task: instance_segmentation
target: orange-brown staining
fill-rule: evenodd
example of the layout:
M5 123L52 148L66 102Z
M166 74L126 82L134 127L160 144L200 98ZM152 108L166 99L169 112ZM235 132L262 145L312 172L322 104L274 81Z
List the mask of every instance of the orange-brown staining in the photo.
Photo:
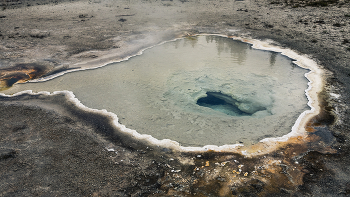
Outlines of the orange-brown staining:
M240 148L240 152L241 151L243 155L246 155L246 157L254 157L260 155L268 154L275 151L275 150L282 149L286 146L288 146L292 144L299 147L303 147L303 145L309 142L308 136L307 135L305 136L301 136L291 137L286 141L274 141L272 140L268 142L260 142L251 146L248 146Z
M310 132L314 132L317 130L314 128L313 121L309 121L305 127L305 129L306 131L312 133Z
M315 142L321 140L321 137L313 134L309 134L308 137L307 136L309 142Z
M232 192L229 186L226 186L222 187L219 189L218 196L222 197L227 196L229 196L231 193Z
M333 109L330 105L328 101L328 94L324 91L323 91L318 94L318 97L320 110L319 114L316 115L307 122L305 129L309 132L314 132L318 130L314 127L323 127L331 124L335 121L335 117L332 111L333 111Z
M320 127L328 125L329 122L333 122L334 118L333 116L326 111L324 111L324 107L321 107L321 109L323 109L320 113L309 120L306 125L305 128L307 132L314 132L318 130L316 129L314 128L316 127Z
M308 172L297 158L307 153L311 145L318 142L319 138L310 134L305 137L292 137L286 142L276 142L275 146L275 150L268 153L247 157L241 154L217 152L202 153L200 158L197 153L192 155L194 163L190 171L183 170L175 175L172 175L173 180L176 179L175 183L184 187L179 190L172 188L169 191L168 195L197 196L241 196L244 194L251 194L255 196L266 196L276 194L281 194L281 191L287 191L291 194L295 191L297 191L299 186L304 184L303 181L304 175ZM256 151L259 148L263 148L264 144L257 144L253 146Z
M24 64L18 64L12 67L1 69L0 70L0 90L3 90L8 88L12 86L13 84L18 83L23 83L29 80L38 78L49 72L50 70L49 66L41 65L33 63L26 63L28 64L22 63Z
M249 193L258 196L267 196L273 194L280 194L282 190L290 192L297 191L299 186L304 184L303 180L304 176L308 172L303 165L299 163L298 157L307 153L310 147L319 142L320 138L316 135L310 133L306 136L291 137L287 142L276 142L272 145L274 149L265 154L250 155L249 157L241 154L217 152L212 151L199 157L193 157L195 165L191 174L191 177L187 177L186 173L180 175L182 181L186 178L194 183L188 187L196 188L196 193L180 193L185 196L206 196L210 195L217 196L238 196ZM267 144L259 143L248 148L242 147L242 150L250 152L261 150L268 148ZM330 151L333 150L329 147Z

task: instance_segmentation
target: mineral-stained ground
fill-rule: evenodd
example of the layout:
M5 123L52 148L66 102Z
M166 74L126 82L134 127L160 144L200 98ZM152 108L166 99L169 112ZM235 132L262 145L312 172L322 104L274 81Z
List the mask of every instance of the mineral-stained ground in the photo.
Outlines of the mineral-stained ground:
M307 144L296 140L268 154L250 158L235 154L209 152L204 154L178 153L168 149L153 149L139 142L123 141L111 124L108 117L95 113L89 113L77 107L60 94L50 96L40 95L26 95L0 98L0 196L89 196L282 196L346 196L350 194L349 150L350 113L349 109L350 75L350 12L348 0L322 1L318 0L292 1L246 0L241 1L197 0L174 0L110 1L106 0L80 1L48 1L5 0L0 2L0 89L10 88L14 83L73 69L95 67L131 55L143 48L180 36L202 33L213 33L274 41L276 45L289 48L308 55L327 71L324 90L320 95L323 112L311 122L308 129L310 133Z

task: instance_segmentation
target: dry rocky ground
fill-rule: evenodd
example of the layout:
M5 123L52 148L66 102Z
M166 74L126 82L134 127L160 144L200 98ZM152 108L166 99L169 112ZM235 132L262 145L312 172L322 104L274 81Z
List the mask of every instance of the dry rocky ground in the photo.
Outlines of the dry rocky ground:
M1 98L0 129L0 196L31 196L36 195L57 196L112 196L273 196L345 196L350 194L349 142L350 120L349 102L350 98L350 6L348 0L299 1L245 0L230 1L208 0L147 0L133 1L93 0L89 1L13 0L1 0L0 5L0 76L2 89L10 86L17 81L26 80L70 69L94 67L131 55L143 48L187 34L208 33L216 33L260 39L271 39L278 45L309 55L328 71L326 78L326 85L322 96L324 111L334 116L319 116L315 121L316 134L322 139L315 144L308 144L307 150L286 160L277 152L266 157L282 159L284 164L277 167L275 172L258 172L264 175L264 179L253 178L235 186L221 175L232 170L230 165L218 176L213 174L206 176L205 167L196 171L198 165L206 166L206 159L213 166L212 162L230 158L223 156L208 155L202 158L195 157L195 164L181 165L175 160L171 160L165 149L160 156L149 150L136 150L124 142L118 140L108 122L104 117L83 112L60 96L47 97L26 95L12 98ZM318 148L322 145L330 146L333 151L323 152ZM245 160L239 156L233 155L230 160ZM112 147L117 152L109 151L105 147ZM332 137L336 140L331 144L327 144ZM181 173L173 173L178 168L182 169ZM261 159L248 161L259 163ZM292 171L300 172L298 177Z

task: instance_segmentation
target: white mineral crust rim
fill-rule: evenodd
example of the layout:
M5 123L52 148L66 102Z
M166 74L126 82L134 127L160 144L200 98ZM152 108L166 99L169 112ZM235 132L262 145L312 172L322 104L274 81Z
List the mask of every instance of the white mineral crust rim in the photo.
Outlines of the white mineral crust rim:
M159 140L147 134L141 134L134 130L125 127L126 126L119 123L117 115L104 109L100 110L87 107L82 104L75 96L73 92L67 90L61 91L56 91L52 93L46 91L35 93L31 90L28 90L16 93L12 95L7 95L0 93L3 96L12 97L27 93L27 94L38 95L48 95L65 94L67 99L83 110L107 116L113 118L113 124L119 131L132 137L135 139L144 141L154 145L154 146L166 148L181 152L204 152L209 151L238 153L248 157L251 156L266 154L274 150L278 146L278 142L287 142L292 137L305 137L307 134L305 127L307 123L313 116L317 115L320 111L319 103L317 93L322 91L323 85L323 79L322 79L324 71L318 66L316 62L309 58L305 55L301 55L294 51L276 46L271 45L272 41L262 41L254 39L249 39L238 37L234 37L230 36L229 38L251 44L253 48L263 50L278 52L294 60L293 62L300 67L311 70L304 76L309 80L308 87L305 91L308 101L308 105L311 109L305 111L301 114L299 116L291 130L291 132L283 136L274 138L265 138L258 143L263 143L264 150L253 151L241 144L235 144L219 146L213 145L207 145L203 147L187 147L181 146L178 142L168 139ZM137 55L141 55L144 50L163 44L164 42L147 48L146 48L133 55L118 61L117 62L128 60L130 58ZM32 80L31 82L45 81L65 74L61 72L61 74L43 79ZM212 35L225 37L229 36L214 34L200 34L197 36L206 35ZM101 65L95 68L101 67L106 65ZM71 70L64 73L71 72L73 71Z

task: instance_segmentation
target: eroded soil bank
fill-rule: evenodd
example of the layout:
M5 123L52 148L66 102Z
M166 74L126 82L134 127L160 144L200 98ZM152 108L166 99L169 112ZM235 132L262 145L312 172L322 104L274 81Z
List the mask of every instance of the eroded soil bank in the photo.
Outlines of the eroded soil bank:
M30 78L33 64L41 65L41 71L52 73L70 69L93 67L126 57L145 47L186 34L201 33L218 33L264 39L271 39L286 47L311 56L323 67L328 70L325 89L320 95L323 112L310 123L308 144L297 139L272 153L253 158L247 158L234 154L215 153L199 154L179 154L167 149L161 150L151 150L141 143L134 145L119 141L107 119L97 114L85 113L59 95L53 97L25 95L21 97L1 98L1 155L0 160L1 192L2 196L21 195L62 195L177 196L250 196L293 195L300 196L315 195L344 196L350 193L349 166L349 103L349 29L349 6L347 1L334 2L324 7L312 7L313 3L288 4L275 1L144 1L137 2L91 1L59 2L55 4L37 1L40 5L22 6L28 1L20 1L3 3L3 9L0 13L1 29L1 63L1 76L8 86L18 78L9 77L19 72L15 65L21 63L29 64L20 75L25 79Z

